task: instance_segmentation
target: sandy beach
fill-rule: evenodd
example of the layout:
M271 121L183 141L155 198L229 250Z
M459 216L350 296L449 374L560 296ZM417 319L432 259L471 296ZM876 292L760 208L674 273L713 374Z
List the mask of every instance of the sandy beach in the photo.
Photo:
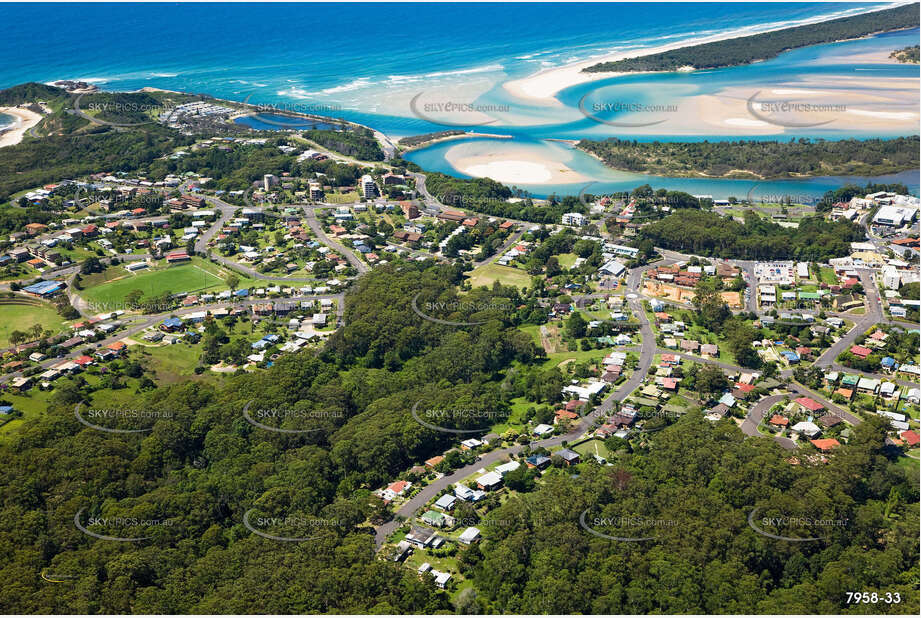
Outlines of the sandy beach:
M585 182L590 179L570 168L566 163L524 148L502 148L492 152L483 152L472 154L462 144L445 151L445 159L457 170L472 177L487 177L499 182L507 184L561 184Z
M13 116L17 119L16 125L0 133L0 147L3 147L17 144L21 142L26 132L40 122L42 118L41 115L30 110L18 107L0 107L0 113Z
M801 20L795 24L788 23L782 26L760 30L745 29L679 41L659 46L614 52L563 66L544 69L524 78L507 82L503 86L511 94L517 98L536 104L558 106L563 105L554 97L562 90L576 85L619 76L625 74L615 72L583 73L582 70L595 64L654 54L705 43L710 43L789 28L795 26L826 21L822 19ZM693 66L686 69L693 70Z

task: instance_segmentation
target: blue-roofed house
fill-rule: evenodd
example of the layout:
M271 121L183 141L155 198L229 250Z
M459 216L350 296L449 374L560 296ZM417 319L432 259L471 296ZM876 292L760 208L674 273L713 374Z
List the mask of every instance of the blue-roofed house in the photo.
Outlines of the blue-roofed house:
M0 405L0 415L11 415L14 410L13 406L9 405Z
M183 323L181 319L176 317L171 317L164 319L160 326L160 330L167 332L177 332L183 330Z
M526 463L529 468L533 468L542 469L547 467L551 462L551 458L545 455L536 454L525 459Z
M888 369L892 369L896 367L896 362L894 358L886 356L880 361L881 367Z
M719 399L719 403L725 405L730 408L731 408L735 405L736 401L735 397L731 393L726 393Z
M262 339L268 342L273 343L278 342L280 339L279 335L275 334L267 334L269 335L265 335Z
M792 351L786 350L781 352L781 353L787 361L789 364L798 363L800 359L798 355Z
M270 342L264 339L261 339L251 344L251 348L260 350L265 348L269 346Z

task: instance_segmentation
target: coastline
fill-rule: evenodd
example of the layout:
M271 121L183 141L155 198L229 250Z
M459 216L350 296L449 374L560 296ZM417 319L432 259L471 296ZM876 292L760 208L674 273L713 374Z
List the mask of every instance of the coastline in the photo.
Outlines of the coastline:
M12 116L16 118L16 124L0 133L0 147L15 145L21 142L26 132L37 124L42 120L43 116L31 110L18 107L0 107L0 113Z
M740 29L725 33L689 39L658 46L626 51L614 52L557 67L544 69L526 77L504 83L503 88L514 97L535 104L547 106L563 106L555 96L561 91L570 87L603 79L615 78L629 73L625 72L583 73L583 69L597 64L661 53L707 43L712 43L759 34L789 29L798 26L830 21L838 17L808 19L795 25L788 24L774 28L754 31ZM685 70L694 71L693 67L689 67ZM866 11L870 13L877 11Z

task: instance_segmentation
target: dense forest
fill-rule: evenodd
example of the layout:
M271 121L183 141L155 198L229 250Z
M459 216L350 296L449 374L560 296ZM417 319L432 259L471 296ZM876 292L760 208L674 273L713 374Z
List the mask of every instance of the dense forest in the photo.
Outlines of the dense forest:
M342 131L316 129L305 131L301 134L306 138L326 148L363 161L384 161L384 154L372 131L364 128L350 128Z
M919 167L919 136L892 139L846 140L833 141L805 139L792 139L788 142L772 141L670 142L642 142L612 138L601 141L581 140L576 146L598 157L608 166L618 170L675 176L738 177L779 178L795 176L850 175L876 176Z
M613 467L592 467L575 479L557 475L533 493L511 499L489 516L504 525L483 526L487 542L461 554L461 569L474 580L483 611L527 614L718 614L913 613L917 611L918 482L890 461L884 454L885 421L875 418L856 427L852 438L827 465L790 465L782 451L767 440L745 439L729 419L713 425L697 413L689 413L656 437L647 451L623 453ZM901 604L847 607L847 591L900 592ZM757 509L756 527L790 538L821 537L819 542L787 542L759 535L747 522L753 509ZM578 519L583 512L588 526L599 533L628 538L651 537L646 541L618 541L595 537L579 526ZM787 525L767 527L763 519L771 517L787 518ZM798 517L823 522L823 526L796 525Z
M744 224L709 211L686 209L677 211L641 229L639 237L652 242L655 246L682 252L728 259L743 259L760 260L789 259L824 262L831 258L846 256L850 253L850 243L864 239L859 226L845 220L834 222L825 220L820 216L804 218L796 229L786 228L761 218L753 212L746 212Z
M150 433L117 435L88 428L75 420L74 405L92 402L91 388L78 377L60 382L46 413L0 444L4 482L0 490L0 609L7 613L232 613L639 612L831 612L845 608L847 590L893 591L902 594L900 613L917 607L917 487L883 455L883 426L864 422L828 466L791 466L773 441L746 439L731 421L712 426L694 412L655 438L647 451L622 455L614 468L586 466L581 476L550 475L540 488L509 500L480 525L486 540L458 553L458 567L475 585L478 597L455 609L444 594L401 565L377 559L366 519L379 521L385 512L370 493L410 466L445 449L453 438L415 423L409 410L420 400L430 407L503 410L516 395L556 402L565 380L557 368L543 372L534 364L544 355L516 325L533 309L532 302L501 286L473 290L459 304L454 287L463 277L458 267L405 263L380 267L360 279L346 297L346 324L317 356L308 352L283 357L268 371L234 376L219 384L187 382L124 395L132 409L151 413ZM755 506L768 515L797 514L843 518L852 523L819 543L778 543L746 527L746 513ZM655 516L677 522L653 542L621 543L598 538L579 528L579 514L587 509L594 516ZM317 526L308 542L280 542L252 534L243 517L252 510ZM253 409L290 410L280 428L315 430L299 434L269 432L245 421L242 410L249 401ZM461 330L420 319L409 307L414 297L452 309L438 318L484 322ZM74 527L75 514L89 530L121 537L150 537L128 542L94 539ZM125 428L136 421L126 417L112 427ZM99 518L126 520L99 526Z
M448 608L445 597L419 580L415 573L374 558L373 537L355 526L374 513L370 492L411 465L446 449L451 436L419 426L409 414L414 401L424 400L432 407L458 405L502 409L496 374L516 361L528 365L538 352L527 335L511 328L510 312L475 312L475 303L519 306L515 290L474 291L460 310L486 323L463 331L422 320L408 308L414 294L451 304L457 300L450 284L461 276L460 270L383 267L364 279L347 297L347 326L333 337L321 358L305 354L282 358L270 371L236 376L218 387L191 382L123 396L127 407L161 415L147 434L112 434L88 428L75 420L74 404L92 402L88 386L79 378L59 384L46 415L0 445L4 482L0 492L0 545L3 555L0 607L4 612L59 613L429 613ZM243 527L243 514L253 506L277 514L334 521L310 547L256 537ZM172 525L145 529L154 538L140 542L98 541L74 529L74 515L85 507L85 517L166 518ZM244 420L242 409L249 400L260 409L293 410L284 427L316 429L296 436L257 429ZM69 581L50 585L39 573L50 573Z
M426 172L426 189L449 208L468 209L494 216L505 217L545 224L558 223L562 214L568 212L586 212L586 205L575 196L565 196L561 198L554 195L549 196L546 204L536 204L530 199L526 197L516 203L507 201L519 192L489 178L460 179L438 172Z
M785 51L812 45L859 38L875 33L919 27L918 4L909 4L900 7L748 36L690 46L664 52L593 65L583 70L587 72L671 71L687 66L703 69L741 65L773 58Z

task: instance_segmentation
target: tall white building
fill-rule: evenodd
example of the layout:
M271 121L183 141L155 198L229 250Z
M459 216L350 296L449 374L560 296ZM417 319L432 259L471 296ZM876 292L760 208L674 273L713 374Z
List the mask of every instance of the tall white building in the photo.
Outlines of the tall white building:
M378 196L378 192L377 187L371 175L362 175L361 184L362 195L366 198L372 198Z
M272 174L264 174L264 191L271 191L271 187L279 183L278 177Z

